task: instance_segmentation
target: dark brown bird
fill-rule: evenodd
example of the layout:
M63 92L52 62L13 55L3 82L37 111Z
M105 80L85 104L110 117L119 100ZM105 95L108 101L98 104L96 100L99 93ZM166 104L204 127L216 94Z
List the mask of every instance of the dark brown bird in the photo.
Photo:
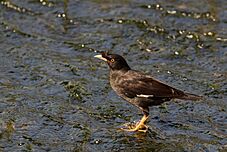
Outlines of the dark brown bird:
M103 51L101 55L96 55L95 57L106 61L110 68L110 82L111 86L116 93L121 97L127 101L141 109L143 111L144 115L140 121L134 127L126 129L129 131L146 131L148 127L144 124L148 118L149 114L149 106L154 106L162 104L164 102L169 101L172 99L194 100L198 100L203 97L196 95L184 92L161 82L148 75L138 71L131 69L124 58L117 54L111 54Z

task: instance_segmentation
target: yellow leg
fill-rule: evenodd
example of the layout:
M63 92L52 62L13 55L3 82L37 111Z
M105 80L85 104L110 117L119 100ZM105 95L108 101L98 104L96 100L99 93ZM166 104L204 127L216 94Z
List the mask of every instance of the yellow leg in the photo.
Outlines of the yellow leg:
M148 118L147 114L146 116L145 114L140 121L139 124L138 122L134 128L127 129L123 129L123 130L132 132L137 131L146 132L148 128L145 124L145 123Z

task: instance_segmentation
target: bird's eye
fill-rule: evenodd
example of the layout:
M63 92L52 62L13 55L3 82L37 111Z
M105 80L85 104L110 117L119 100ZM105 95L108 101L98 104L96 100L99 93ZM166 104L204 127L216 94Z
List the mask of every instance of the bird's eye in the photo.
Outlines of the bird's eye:
M114 61L115 63L115 59L111 59L112 64Z

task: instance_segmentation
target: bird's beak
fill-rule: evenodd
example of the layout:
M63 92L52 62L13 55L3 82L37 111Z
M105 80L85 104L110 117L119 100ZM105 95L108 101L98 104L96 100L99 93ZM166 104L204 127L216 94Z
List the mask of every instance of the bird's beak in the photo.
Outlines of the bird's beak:
M107 59L102 57L102 55L96 55L93 57L106 61L107 63Z

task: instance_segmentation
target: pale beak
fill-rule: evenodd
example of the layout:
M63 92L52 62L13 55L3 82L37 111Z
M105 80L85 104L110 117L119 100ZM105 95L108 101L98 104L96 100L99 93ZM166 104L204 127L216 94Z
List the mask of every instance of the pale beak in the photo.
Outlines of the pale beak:
M107 59L103 58L102 55L96 55L93 57L106 61L107 63Z

